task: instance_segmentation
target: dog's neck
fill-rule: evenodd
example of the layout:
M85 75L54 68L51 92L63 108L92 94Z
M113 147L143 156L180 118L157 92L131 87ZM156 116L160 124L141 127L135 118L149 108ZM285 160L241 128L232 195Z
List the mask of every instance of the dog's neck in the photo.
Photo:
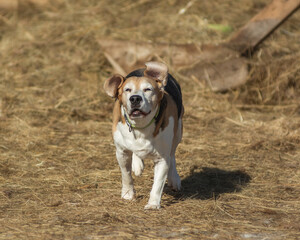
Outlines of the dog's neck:
M121 111L121 112L124 117L126 123L128 127L130 132L133 130L141 130L139 131L146 129L152 125L153 124L154 124L159 114L160 108L160 107L161 106L157 105L154 110L149 113L148 115L143 118L130 119L130 118L123 105L122 104Z

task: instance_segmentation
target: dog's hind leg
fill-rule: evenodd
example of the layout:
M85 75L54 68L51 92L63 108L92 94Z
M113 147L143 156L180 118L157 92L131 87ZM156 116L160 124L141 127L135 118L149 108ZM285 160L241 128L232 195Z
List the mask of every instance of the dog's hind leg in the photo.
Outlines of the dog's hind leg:
M117 159L119 164L122 176L122 190L121 197L127 200L132 200L134 197L135 193L132 176L131 174L132 160L131 152L118 149L117 148L116 155Z
M169 167L168 178L168 186L172 187L175 190L180 190L181 188L181 181L176 168L175 152L178 145L181 141L182 137L182 122L181 117L178 122L178 130L176 134L176 138L174 139L173 146L171 154L170 169Z
M170 167L168 173L168 186L172 187L172 189L176 190L180 190L181 188L181 181L176 169L176 167L175 154L172 154L171 158Z
M142 159L141 159L133 153L132 156L132 170L136 176L141 176L144 169L144 163Z

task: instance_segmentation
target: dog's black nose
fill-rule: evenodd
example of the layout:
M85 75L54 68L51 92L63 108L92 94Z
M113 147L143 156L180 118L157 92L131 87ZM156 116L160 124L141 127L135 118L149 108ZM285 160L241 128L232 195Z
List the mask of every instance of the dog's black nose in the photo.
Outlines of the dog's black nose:
M132 105L136 105L140 104L141 100L142 102L142 97L138 95L134 95L129 98L129 99Z

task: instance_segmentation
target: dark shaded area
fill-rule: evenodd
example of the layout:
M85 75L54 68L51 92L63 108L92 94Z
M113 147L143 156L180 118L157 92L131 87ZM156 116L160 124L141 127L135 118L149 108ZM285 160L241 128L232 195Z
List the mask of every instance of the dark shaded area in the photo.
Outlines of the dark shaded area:
M183 179L182 180L182 190L179 192L175 192L168 189L166 192L171 195L175 196L178 200L189 199L202 199L202 200L214 198L217 199L221 193L226 193L239 192L245 186L250 182L251 178L248 174L240 170L233 171L229 171L223 170L216 168L203 168L199 173L194 171L198 169L195 166L191 171L191 175Z

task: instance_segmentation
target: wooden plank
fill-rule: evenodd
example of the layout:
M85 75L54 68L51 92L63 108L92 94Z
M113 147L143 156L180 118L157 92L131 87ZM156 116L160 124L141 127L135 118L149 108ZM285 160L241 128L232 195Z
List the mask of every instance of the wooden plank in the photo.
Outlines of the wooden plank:
M232 37L226 45L243 54L249 51L251 51L261 42L268 36L286 19L300 7L300 0L274 0L255 16L242 28Z

